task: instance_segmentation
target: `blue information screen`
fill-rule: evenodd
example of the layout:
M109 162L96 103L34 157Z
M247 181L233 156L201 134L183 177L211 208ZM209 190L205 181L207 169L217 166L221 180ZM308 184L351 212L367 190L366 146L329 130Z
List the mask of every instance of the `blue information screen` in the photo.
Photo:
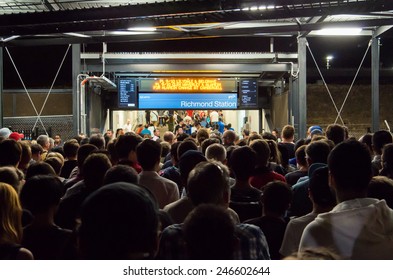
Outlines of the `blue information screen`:
M205 93L201 94L189 93L139 93L138 98L139 109L210 109L237 109L237 93Z

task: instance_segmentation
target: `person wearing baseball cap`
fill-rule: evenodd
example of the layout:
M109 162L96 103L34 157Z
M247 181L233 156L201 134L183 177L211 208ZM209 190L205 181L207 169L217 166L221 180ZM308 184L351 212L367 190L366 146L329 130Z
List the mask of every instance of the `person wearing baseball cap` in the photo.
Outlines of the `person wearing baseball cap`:
M10 139L14 139L16 141L22 140L24 138L24 134L23 134L16 132L12 132L9 136L8 138Z

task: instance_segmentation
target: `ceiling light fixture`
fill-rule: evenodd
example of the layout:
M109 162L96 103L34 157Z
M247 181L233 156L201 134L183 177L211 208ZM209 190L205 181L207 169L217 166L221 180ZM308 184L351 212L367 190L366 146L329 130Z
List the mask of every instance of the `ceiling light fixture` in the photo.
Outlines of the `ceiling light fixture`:
M315 32L317 35L328 36L355 36L359 35L362 31L362 29L360 28L326 28L324 29L323 29L315 31Z

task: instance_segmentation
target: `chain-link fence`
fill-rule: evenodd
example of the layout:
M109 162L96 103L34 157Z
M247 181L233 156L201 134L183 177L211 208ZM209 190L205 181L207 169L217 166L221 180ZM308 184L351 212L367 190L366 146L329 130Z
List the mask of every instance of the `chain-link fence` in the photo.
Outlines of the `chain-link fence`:
M8 127L13 131L19 132L24 134L26 140L31 140L36 139L38 135L45 134L47 133L52 138L54 135L59 134L63 141L67 140L75 136L73 132L73 115L52 115L50 116L41 116L42 123L39 121L36 116L20 117L3 117L3 126ZM35 123L37 125L34 127ZM42 124L45 126L43 128Z

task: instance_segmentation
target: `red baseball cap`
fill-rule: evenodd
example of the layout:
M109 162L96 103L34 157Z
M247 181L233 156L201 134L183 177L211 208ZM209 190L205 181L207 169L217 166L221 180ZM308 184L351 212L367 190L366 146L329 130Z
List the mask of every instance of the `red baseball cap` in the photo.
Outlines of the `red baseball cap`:
M13 140L18 141L24 138L24 134L23 134L16 132L12 132L9 136L10 139L15 139Z

